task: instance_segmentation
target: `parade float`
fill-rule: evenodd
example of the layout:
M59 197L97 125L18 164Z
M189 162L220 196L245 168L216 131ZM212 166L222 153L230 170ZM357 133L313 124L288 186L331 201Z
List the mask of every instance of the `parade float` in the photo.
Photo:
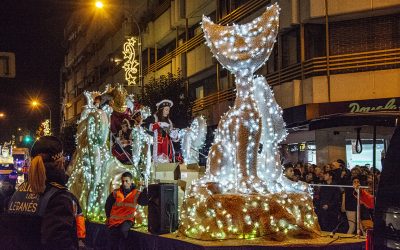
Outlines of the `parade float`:
M278 144L286 137L285 125L282 116L282 111L276 102L272 91L264 77L253 75L267 60L272 51L278 32L279 6L274 3L261 16L246 24L227 26L216 25L208 17L203 17L202 26L207 44L221 65L235 75L236 97L233 107L221 118L215 134L215 138L208 155L206 176L195 182L187 193L181 211L180 232L189 237L204 240L253 238L263 236L278 240L283 240L289 237L317 237L320 228L313 207L312 196L306 185L301 182L293 182L283 176L277 149Z
M105 222L105 210L104 205L109 193L120 185L120 177L122 173L128 171L132 173L136 182L142 181L146 186L155 179L155 166L175 161L164 156L160 158L160 148L164 147L160 137L161 133L165 133L181 142L186 161L192 163L198 160L198 150L204 144L206 132L206 121L202 116L194 119L190 127L182 129L172 128L172 126L150 130L148 124L144 123L145 119L151 117L150 107L143 106L134 101L133 96L128 94L125 88L118 83L114 86L108 85L102 93L97 91L91 92L85 91L86 104L83 108L81 116L77 123L76 143L77 147L68 170L69 178L68 186L71 192L78 198L84 214L89 221L98 222ZM136 219L136 225L146 225L146 216L143 209L139 207ZM102 100L97 104L96 99Z
M255 238L263 235L280 241L288 237L316 237L320 229L313 207L312 196L306 184L301 182L293 182L283 176L277 149L278 145L287 135L282 115L282 110L276 102L272 91L264 77L253 74L265 63L270 55L278 33L279 7L275 4L267 8L263 14L249 23L241 25L221 26L204 17L202 24L207 44L218 61L236 77L236 98L233 106L221 119L215 134L214 142L208 154L205 176L192 182L191 187L186 189L185 198L180 209L180 232L189 237L204 240ZM86 102L78 126L76 138L77 148L72 161L70 172L69 188L77 196L87 218L92 221L104 221L104 206L106 198L113 188L117 187L120 174L126 171L132 172L136 180L143 179L146 185L155 179L154 171L157 166L175 161L174 147L171 143L180 141L184 163L189 164L198 162L198 150L204 143L206 132L206 120L202 117L195 118L189 128L175 129L168 115L174 103L167 99L159 101L155 114L151 115L149 108L138 104L122 85L117 84L113 87L109 86L102 92L85 92Z

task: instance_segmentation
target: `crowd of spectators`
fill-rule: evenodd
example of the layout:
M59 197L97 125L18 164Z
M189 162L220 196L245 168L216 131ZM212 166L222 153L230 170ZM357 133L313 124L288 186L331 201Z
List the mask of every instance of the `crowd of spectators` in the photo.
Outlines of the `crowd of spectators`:
M343 160L339 159L336 161L326 165L304 164L300 162L294 164L290 163L284 164L284 175L288 178L294 181L302 181L311 184L340 185L345 185L351 187L345 187L313 186L313 194L314 206L320 226L323 231L353 234L357 233L356 230L357 194L353 187L356 184L370 187L366 190L370 193L373 193L373 188L379 182L380 172L377 168L374 172L368 165L364 166L357 165L349 169ZM365 206L364 204L360 203L360 227L363 232L372 227L372 211ZM372 184L375 180L375 185Z

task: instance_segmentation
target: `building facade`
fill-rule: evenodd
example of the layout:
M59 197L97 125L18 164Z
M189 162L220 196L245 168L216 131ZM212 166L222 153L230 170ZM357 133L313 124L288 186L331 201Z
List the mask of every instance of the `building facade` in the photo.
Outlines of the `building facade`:
M192 103L193 116L202 115L206 117L209 127L213 128L217 125L221 115L228 110L235 97L234 77L219 65L205 44L200 24L203 13L219 24L245 23L260 15L270 2L278 2L281 8L280 21L280 33L269 61L258 73L264 75L274 90L277 101L282 106L287 124L292 124L335 112L335 107L344 112L353 112L366 107L399 107L400 87L400 23L400 0L281 0L277 1L257 0L156 0L150 1L114 0L114 9L105 10L102 14L75 13L66 28L65 39L68 49L63 70L63 124L75 121L84 104L83 90L100 90L106 83L125 82L122 66L122 45L128 36L141 36L141 83L146 84L151 78L180 71L187 80L187 90ZM353 131L322 130L291 134L285 143L293 149L290 158L297 160L326 163L339 158L346 158L346 142L354 137ZM142 87L139 83L136 87L130 87L129 91L139 95ZM382 133L382 140L387 135Z

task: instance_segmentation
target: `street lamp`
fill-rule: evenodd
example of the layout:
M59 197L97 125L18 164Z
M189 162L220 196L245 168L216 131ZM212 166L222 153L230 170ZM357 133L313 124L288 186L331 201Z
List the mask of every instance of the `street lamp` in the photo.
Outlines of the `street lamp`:
M4 114L6 113L0 112L0 118L5 118L6 115Z
M40 103L40 102L36 100L32 100L31 102L31 106L34 108L38 108L40 106L44 106L48 108L49 112L49 118L50 128L50 132L52 132L52 127L51 123L52 119L52 115L51 108L45 103Z
M102 1L96 1L95 3L95 7L99 9L101 9L105 6L104 5Z

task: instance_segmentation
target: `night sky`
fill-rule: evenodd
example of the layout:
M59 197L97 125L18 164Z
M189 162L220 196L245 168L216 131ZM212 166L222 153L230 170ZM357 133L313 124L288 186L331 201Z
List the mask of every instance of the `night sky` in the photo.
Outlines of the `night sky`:
M12 134L18 135L17 130L19 126L26 134L29 130L33 135L42 120L49 117L49 111L45 106L35 110L29 107L29 100L33 97L45 102L51 107L53 124L53 130L58 132L60 115L60 68L62 64L65 50L62 45L63 37L63 30L72 9L72 0L1 0L0 9L0 52L14 52L16 56L16 79L0 78L0 112L6 113L6 119L0 120L0 143L11 139Z

